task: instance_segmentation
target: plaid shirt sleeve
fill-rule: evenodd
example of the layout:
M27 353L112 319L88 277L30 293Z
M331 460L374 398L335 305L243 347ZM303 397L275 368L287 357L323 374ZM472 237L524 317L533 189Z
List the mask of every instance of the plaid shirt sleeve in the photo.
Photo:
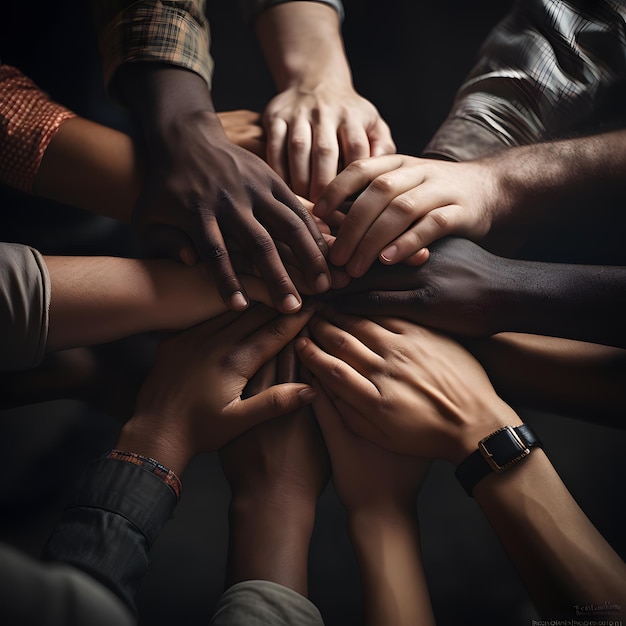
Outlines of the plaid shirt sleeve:
M205 0L91 0L98 33L98 39L104 67L105 83L109 85L119 66L124 63L141 61L165 63L185 68L199 74L211 85L213 61L209 52L210 42L209 26L204 10Z
M455 160L466 160L488 156L505 148L565 137L577 132L598 132L607 120L608 102L617 88L626 85L626 2L622 0L601 0L591 3L580 0L519 0L504 20L497 25L483 45L478 62L459 90L449 116L426 148L425 155Z

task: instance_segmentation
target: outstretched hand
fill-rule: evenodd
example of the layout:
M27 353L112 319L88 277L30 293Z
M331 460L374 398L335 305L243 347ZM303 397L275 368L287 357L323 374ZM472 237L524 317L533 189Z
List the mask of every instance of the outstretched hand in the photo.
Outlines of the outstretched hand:
M419 267L399 265L392 270L381 264L376 264L363 278L352 280L347 288L329 293L327 297L337 309L347 313L369 316L378 315L398 317L454 334L466 336L488 336L506 329L499 326L503 318L500 314L508 300L507 291L514 278L515 262L492 254L471 241L454 237L447 237L431 245L429 259Z
M260 367L274 356L299 333L313 312L308 310L289 316L279 316L274 310L263 305L258 305L241 315L230 312L161 342L154 367L140 390L134 415L125 426L118 445L137 452L150 451L152 456L179 472L196 453L218 449L234 438L257 424L294 411L310 403L314 394L310 386L302 383L275 384L248 399L242 396L244 388Z

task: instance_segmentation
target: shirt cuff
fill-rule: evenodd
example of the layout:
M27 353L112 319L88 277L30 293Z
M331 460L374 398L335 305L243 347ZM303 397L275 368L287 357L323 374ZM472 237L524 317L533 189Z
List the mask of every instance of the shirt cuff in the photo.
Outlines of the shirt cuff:
M45 560L66 562L88 573L111 589L133 610L135 596L148 568L150 550L177 503L175 492L159 475L140 466L123 460L106 458L97 461L89 467L79 488L55 529L44 551Z
M44 357L48 333L50 297L50 280L47 267L40 253L31 247L19 244L3 243L0 246L0 371L8 371L28 369L37 366Z
M202 2L179 2L163 3L152 0L135 3L114 15L107 23L102 25L99 30L99 44L103 60L105 83L110 86L116 71L124 62L154 62L177 66L198 73L211 87L213 61L209 52L210 42L208 22L204 14Z

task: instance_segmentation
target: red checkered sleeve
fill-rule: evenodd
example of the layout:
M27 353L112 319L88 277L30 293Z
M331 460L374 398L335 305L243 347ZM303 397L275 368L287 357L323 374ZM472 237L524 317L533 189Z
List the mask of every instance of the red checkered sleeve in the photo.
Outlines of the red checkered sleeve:
M63 122L75 116L73 112L53 101L31 80L14 67L0 64L0 181L28 193L32 192L33 184L44 154L50 142Z

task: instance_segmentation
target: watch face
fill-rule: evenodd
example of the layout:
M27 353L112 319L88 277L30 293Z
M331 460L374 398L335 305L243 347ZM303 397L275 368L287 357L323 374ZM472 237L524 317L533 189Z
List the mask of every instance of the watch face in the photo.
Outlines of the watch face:
M494 471L502 471L517 461L529 454L530 451L512 427L506 426L480 441L479 448L481 452Z

